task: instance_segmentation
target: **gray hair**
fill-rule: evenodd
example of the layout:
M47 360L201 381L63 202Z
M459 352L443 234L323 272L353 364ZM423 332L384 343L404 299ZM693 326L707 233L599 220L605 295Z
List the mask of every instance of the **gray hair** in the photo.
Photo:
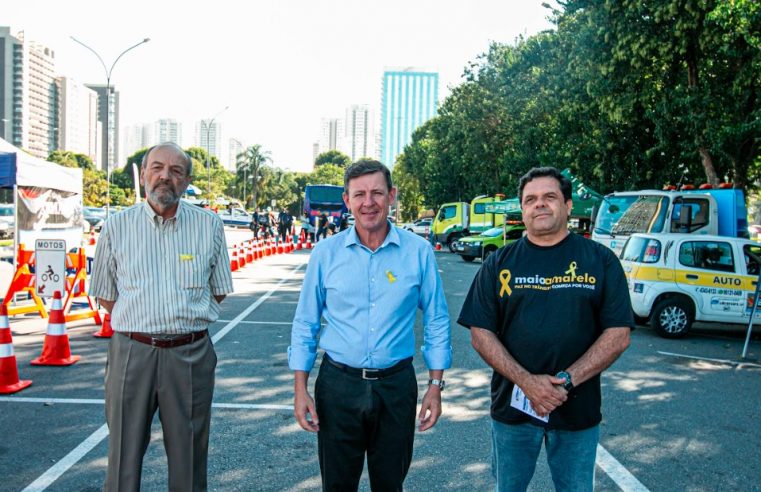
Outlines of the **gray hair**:
M151 152L156 149L163 148L171 148L177 152L186 165L187 171L187 176L190 176L192 173L192 160L190 157L180 146L173 142L163 142L165 143L160 143L149 148L144 155L142 161L141 165L141 169L145 167L148 163L148 158Z

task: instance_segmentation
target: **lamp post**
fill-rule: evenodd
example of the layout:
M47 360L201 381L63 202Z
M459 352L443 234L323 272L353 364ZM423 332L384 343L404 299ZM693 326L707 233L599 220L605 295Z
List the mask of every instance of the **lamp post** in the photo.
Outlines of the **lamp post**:
M146 38L121 52L116 58L109 69L106 65L102 58L94 49L70 35L72 40L81 45L93 53L98 59L103 67L106 78L106 159L107 181L108 185L107 192L107 203L106 205L107 219L110 215L110 195L111 173L111 162L112 132L110 126L111 103L110 92L111 88L110 81L114 67L121 57L129 51L151 40Z
M211 207L211 182L210 159L210 140L209 142L211 128L216 118L229 108L229 105L228 105L212 117L210 121L206 124L204 120L201 121L202 125L202 131L205 126L206 136L206 152L207 150L206 161L208 178L207 189L207 200L209 200L209 207Z

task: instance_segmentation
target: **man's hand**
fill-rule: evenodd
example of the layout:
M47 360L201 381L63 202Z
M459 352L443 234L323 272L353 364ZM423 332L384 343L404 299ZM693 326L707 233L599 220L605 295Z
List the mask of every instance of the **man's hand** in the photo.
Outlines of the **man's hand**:
M319 431L319 418L316 412L315 404L307 389L308 373L304 371L294 371L294 415L301 427L310 432L315 432Z
M309 394L305 388L304 390L295 392L294 399L294 414L300 426L305 430L311 432L315 432L319 431L319 418L316 412L313 398Z
M533 408L539 416L543 417L548 415L556 408L563 404L567 399L567 392L563 387L564 379L548 375L535 375L531 374L524 378L518 385L530 401Z
M419 431L423 432L431 428L437 423L438 419L442 412L441 397L441 389L435 385L429 385L426 393L423 398L419 415Z

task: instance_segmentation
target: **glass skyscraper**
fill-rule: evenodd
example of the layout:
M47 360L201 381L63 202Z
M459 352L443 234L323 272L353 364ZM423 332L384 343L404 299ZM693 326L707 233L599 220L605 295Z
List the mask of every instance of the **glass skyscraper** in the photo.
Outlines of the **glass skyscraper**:
M394 166L396 158L410 141L413 131L436 114L438 105L438 73L420 71L413 69L406 69L395 71L385 71L383 77L383 84L381 114L381 161L390 168Z

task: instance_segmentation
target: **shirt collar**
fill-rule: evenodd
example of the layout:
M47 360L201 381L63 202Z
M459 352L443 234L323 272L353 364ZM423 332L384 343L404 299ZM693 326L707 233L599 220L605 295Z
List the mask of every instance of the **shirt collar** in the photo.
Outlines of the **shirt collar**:
M388 219L387 221L389 228L388 232L382 244L378 249L383 248L390 244L400 245L400 237L397 228ZM347 247L354 245L365 247L361 242L354 225L352 225L347 231L346 237L344 241L344 246Z
M142 202L143 210L146 215L154 225L160 225L167 222L172 223L176 223L184 213L184 205L181 199L178 203L178 206L174 216L168 219L163 219L159 214L155 212L146 199Z

